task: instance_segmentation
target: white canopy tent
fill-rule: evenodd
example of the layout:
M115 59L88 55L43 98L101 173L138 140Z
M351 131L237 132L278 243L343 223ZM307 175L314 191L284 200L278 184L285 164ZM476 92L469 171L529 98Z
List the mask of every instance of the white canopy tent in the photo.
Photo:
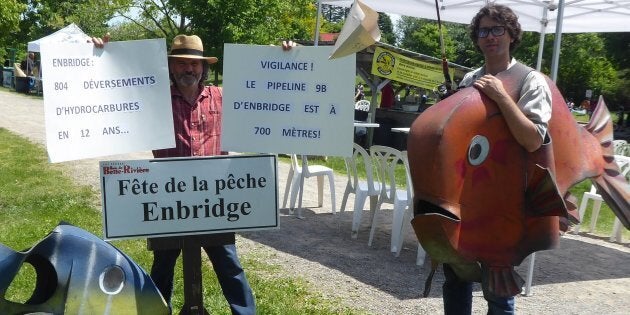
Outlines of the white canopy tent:
M40 52L40 46L42 42L54 42L85 43L90 37L83 32L76 24L72 23L71 24L49 35L39 39L32 41L28 43L28 52Z
M630 32L630 24L626 22L630 17L630 0L493 0L438 0L438 5L440 9L440 20L450 22L468 24L481 7L488 3L493 2L509 6L519 17L519 21L523 30L541 33L537 68L540 68L544 38L545 33L556 33L552 63L552 70L551 77L555 80L557 76L557 67L559 58L561 33ZM435 0L390 0L386 1L372 0L360 0L376 11L422 18L437 20ZM352 6L353 0L321 0L320 3L347 7Z
M483 0L437 0L440 8L440 17L442 21L468 24L481 7L490 2L506 5L517 13L523 30L528 31L540 32L543 26L546 33L554 33L556 29L556 22L558 18L558 0L497 0L493 1ZM627 21L630 16L630 0L567 0L564 4L564 13L562 19L562 33L607 32L630 32L630 25ZM435 0L360 0L375 11L437 20ZM348 0L321 0L321 3L346 7L350 7L354 1ZM549 10L545 21L543 17L545 9Z

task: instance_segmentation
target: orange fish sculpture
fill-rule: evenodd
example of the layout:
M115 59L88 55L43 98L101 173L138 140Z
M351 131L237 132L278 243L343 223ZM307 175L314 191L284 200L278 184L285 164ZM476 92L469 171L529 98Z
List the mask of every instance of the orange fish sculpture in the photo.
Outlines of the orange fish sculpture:
M411 126L407 146L414 192L414 217L412 225L421 244L435 262L448 263L460 278L482 283L483 288L498 296L514 296L521 291L523 280L514 270L528 255L536 251L554 248L558 244L560 231L568 229L569 221L578 222L574 198L568 191L570 187L588 178L598 187L598 191L626 228L630 228L630 188L614 161L612 142L613 128L609 112L602 98L587 126L579 125L569 111L564 99L553 82L547 79L552 92L552 117L549 123L549 138L538 151L529 153L515 140L495 103L473 87L466 88L424 111ZM530 67L513 67L497 75L512 98L518 100L522 80Z

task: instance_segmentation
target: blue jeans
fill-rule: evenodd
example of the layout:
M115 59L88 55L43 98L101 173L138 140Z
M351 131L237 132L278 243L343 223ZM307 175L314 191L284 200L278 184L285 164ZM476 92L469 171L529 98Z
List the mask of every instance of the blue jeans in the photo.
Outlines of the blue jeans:
M225 297L233 314L255 314L256 310L255 302L252 291L246 278L245 273L241 266L236 251L236 246L233 244L207 247L203 247L209 258L212 264ZM178 248L173 250L155 250L151 272L152 279L171 309L171 299L173 288L174 269L177 259L181 252Z
M443 264L444 269L445 281L443 287L443 299L445 315L457 315L464 314L469 315L472 311L472 299L473 283L459 279L449 265ZM504 297L498 297L488 294L484 291L484 297L488 303L488 314L496 315L503 314L514 314L514 297L502 298Z

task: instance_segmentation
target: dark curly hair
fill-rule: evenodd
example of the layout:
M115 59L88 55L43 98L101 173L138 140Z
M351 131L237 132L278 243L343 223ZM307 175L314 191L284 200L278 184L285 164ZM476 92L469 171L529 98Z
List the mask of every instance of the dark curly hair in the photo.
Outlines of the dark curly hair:
M490 3L480 9L480 10L472 20L469 26L469 35L474 45L478 51L481 51L478 45L478 34L480 21L484 17L489 17L505 27L513 40L513 41L510 45L510 55L522 41L522 31L520 23L518 21L518 16L508 7L500 4Z

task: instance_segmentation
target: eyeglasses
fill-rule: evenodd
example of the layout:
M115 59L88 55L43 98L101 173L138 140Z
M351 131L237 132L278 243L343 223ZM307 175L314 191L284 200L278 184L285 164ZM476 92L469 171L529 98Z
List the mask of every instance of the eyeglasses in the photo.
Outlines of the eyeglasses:
M494 37L505 35L505 27L503 26L494 26L490 28L487 28L483 27L478 29L478 33L477 33L479 38L483 38L487 37L491 32Z

